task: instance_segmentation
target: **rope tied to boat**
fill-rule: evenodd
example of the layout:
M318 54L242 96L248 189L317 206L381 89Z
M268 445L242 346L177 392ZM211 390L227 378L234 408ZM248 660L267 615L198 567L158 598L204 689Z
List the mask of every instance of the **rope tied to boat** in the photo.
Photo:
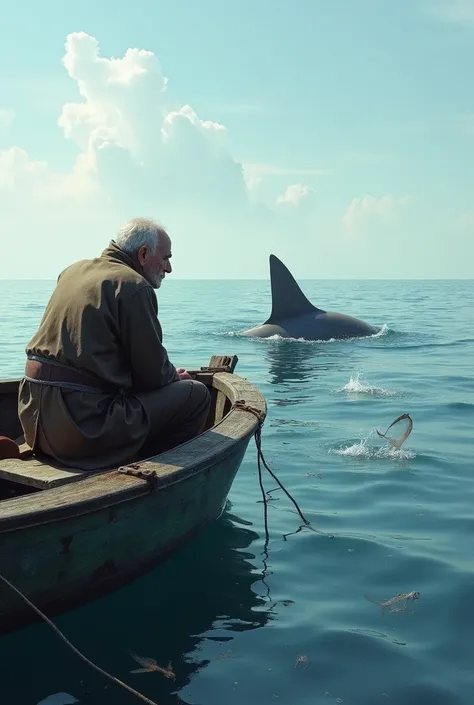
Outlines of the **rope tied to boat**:
M255 442L257 450L257 461L259 473L259 479L264 503L265 519L267 503L263 486L261 467L262 462L265 468L293 503L300 517L306 525L310 525L309 521L303 514L298 504L276 475L268 465L264 457L262 449L261 433L265 418L265 414L261 410L246 403L245 400L240 399L233 403L233 408L240 410L247 411L253 414L258 420L258 424L254 434ZM268 530L265 521L265 528L268 539Z

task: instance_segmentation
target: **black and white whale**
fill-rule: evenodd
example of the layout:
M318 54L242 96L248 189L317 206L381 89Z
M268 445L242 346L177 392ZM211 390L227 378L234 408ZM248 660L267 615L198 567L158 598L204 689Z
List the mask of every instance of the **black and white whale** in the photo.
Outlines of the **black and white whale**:
M271 254L269 258L272 302L271 316L261 325L242 332L243 336L267 338L276 335L287 338L300 338L310 340L327 340L369 336L378 333L381 329L356 318L340 313L323 310L314 306L305 296L289 270L275 255Z

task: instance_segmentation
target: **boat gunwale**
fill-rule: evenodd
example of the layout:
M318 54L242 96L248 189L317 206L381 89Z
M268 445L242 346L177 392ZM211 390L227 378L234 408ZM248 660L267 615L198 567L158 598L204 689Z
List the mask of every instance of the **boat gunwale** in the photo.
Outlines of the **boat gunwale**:
M212 374L212 388L224 394L231 404L231 408L222 419L198 436L168 451L137 462L105 470L94 471L79 480L0 502L0 534L41 524L58 521L101 510L114 505L133 500L150 493L164 491L171 486L204 472L233 453L242 442L246 442L254 434L259 421L254 413L245 409L234 407L235 402L240 401L255 408L260 414L263 422L267 412L266 400L259 390L245 378L233 372L217 372ZM153 485L146 479L125 473L123 469L130 468L162 471L166 469L161 477L158 473ZM179 464L179 456L182 449L188 450L196 445L196 460L190 463ZM16 379L0 380L0 394L5 393L5 386L12 382L11 393L15 390ZM222 438L216 443L214 438L207 452L205 446L207 441L217 433ZM73 491L81 486L81 496L77 497ZM235 432L237 417L239 413L239 432ZM39 497L41 497L41 508L37 507ZM173 465L177 465L176 469L168 470ZM242 416L246 420L242 427Z

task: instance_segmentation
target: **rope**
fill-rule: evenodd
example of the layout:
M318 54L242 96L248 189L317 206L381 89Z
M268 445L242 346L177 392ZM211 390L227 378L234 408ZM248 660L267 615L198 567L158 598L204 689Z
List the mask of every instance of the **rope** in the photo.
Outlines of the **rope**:
M157 703L149 699L120 680L107 672L95 664L86 657L75 647L69 641L49 618L40 610L17 588L2 575L0 573L0 580L9 587L25 601L52 629L66 644L67 646L90 666L104 676L127 690L148 705L157 705Z
M264 495L263 485L261 481L261 468L260 463L261 461L266 469L293 503L300 517L306 525L310 525L310 523L303 514L297 502L283 485L279 479L266 463L261 447L261 431L265 417L262 411L248 404L243 400L237 400L234 404L234 408L251 412L259 421L255 434L255 441L257 449L257 459L259 471L259 477L262 494Z

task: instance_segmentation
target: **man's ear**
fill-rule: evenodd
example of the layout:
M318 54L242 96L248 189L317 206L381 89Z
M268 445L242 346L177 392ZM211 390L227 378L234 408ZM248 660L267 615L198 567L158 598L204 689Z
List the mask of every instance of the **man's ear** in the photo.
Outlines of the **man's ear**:
M137 252L137 256L138 262L142 265L143 265L146 259L148 252L148 248L145 244L139 248Z

